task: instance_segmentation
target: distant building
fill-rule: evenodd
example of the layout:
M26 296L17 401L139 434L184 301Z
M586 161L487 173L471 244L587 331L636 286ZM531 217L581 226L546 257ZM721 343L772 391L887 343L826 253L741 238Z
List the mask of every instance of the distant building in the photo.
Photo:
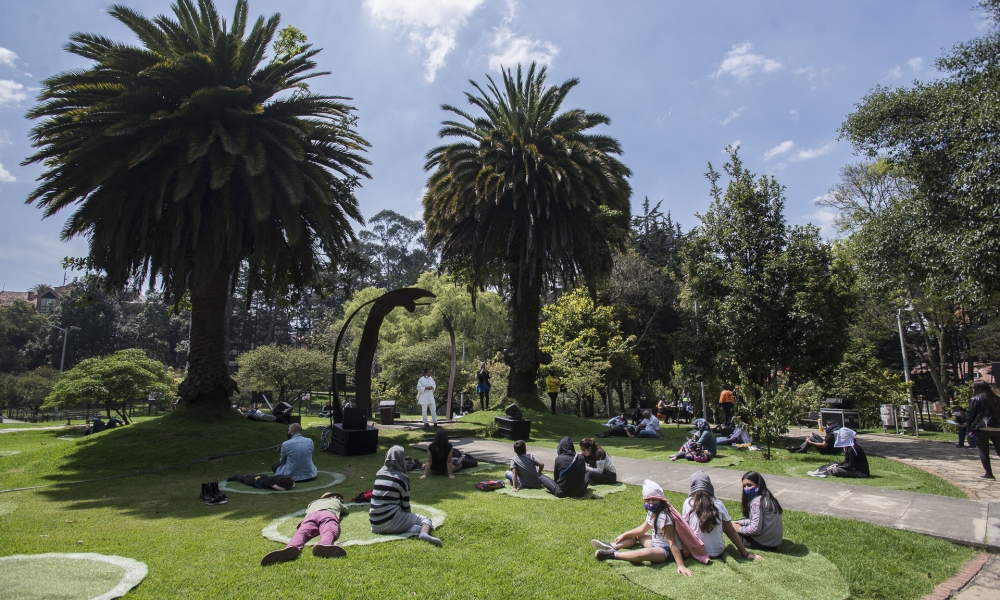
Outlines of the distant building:
M32 304L39 313L48 313L53 311L60 303L62 294L67 290L69 286L59 286L42 289L38 291L14 292L16 291L4 291L0 292L0 306L10 306L17 300L22 300Z

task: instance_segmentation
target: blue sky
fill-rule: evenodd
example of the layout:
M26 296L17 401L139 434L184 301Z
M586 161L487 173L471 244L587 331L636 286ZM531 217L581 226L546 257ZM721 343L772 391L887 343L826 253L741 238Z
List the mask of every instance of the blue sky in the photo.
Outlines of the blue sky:
M533 60L549 65L550 84L574 77L581 80L564 105L608 114L613 122L602 131L622 141L625 162L632 169L633 207L637 209L645 196L662 203L687 230L697 224L695 214L709 206L706 163L721 167L725 145L738 141L748 169L773 174L787 187L787 217L790 223L814 222L830 237L830 216L812 203L836 181L839 167L855 159L848 144L836 140L839 123L874 85L904 85L937 77L932 61L953 44L984 32L985 23L973 0L925 1L921 0L810 2L693 2L562 0L519 2L500 0L320 0L289 2L251 0L251 14L282 13L283 23L298 26L316 47L323 48L317 63L332 74L312 82L313 91L352 97L360 117L359 129L371 144L372 177L358 193L364 215L369 217L386 208L414 217L420 217L424 154L437 143L443 103L463 104L469 78L481 82L500 67ZM24 117L43 77L86 64L61 50L71 32L82 31L131 40L127 30L106 14L104 1L0 0L0 283L6 290L24 290L37 283L62 283L61 257L86 255L86 240L59 241L59 233L69 213L41 221L39 209L22 204L41 168L19 166L31 149L27 138L31 125ZM170 11L167 0L124 1L150 17ZM232 14L232 0L217 0L221 13Z

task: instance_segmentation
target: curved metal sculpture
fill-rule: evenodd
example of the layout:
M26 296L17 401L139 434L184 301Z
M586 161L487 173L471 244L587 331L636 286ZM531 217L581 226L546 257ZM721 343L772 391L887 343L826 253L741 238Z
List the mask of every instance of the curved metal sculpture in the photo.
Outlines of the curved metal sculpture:
M371 370L381 325L388 314L397 307L403 307L412 314L416 307L416 300L436 297L432 292L419 288L400 288L387 293L358 307L346 320L337 338L333 360L333 372L331 376L332 411L331 422L343 422L343 411L336 383L337 362L344 335L351 321L361 309L373 303L364 327L356 361L355 378L355 407L364 411L366 417L371 417Z

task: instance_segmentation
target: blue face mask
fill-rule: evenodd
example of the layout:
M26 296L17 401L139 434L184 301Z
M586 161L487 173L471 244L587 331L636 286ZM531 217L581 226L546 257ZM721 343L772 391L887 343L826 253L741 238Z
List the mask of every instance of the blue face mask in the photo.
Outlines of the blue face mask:
M659 502L654 503L646 502L644 505L644 507L647 511L654 512L658 510L660 506Z
M757 494L758 492L758 487L753 487L751 488L744 488L744 494L751 498Z

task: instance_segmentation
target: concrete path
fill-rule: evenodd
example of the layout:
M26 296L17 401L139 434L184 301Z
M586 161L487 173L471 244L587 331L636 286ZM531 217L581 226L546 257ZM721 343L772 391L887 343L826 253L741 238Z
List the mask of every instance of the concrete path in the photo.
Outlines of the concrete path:
M82 425L78 426L68 425L63 425L59 426L32 427L22 428L8 428L0 429L0 434L9 433L31 431L35 431L58 430L83 427Z
M952 596L956 600L994 600L1000 596L1000 556L993 555L974 578L958 593Z
M987 548L995 552L1000 551L1000 502L960 499L850 484L828 479L808 479L766 474L768 486L784 507L792 510L858 520L928 535L964 545ZM686 494L689 490L689 476L697 470L705 470L712 479L718 497L739 501L742 491L739 471L707 467L685 461L677 463L619 457L613 457L621 481L639 486L645 478L653 479L667 490ZM467 438L453 441L456 446L482 460L507 464L513 454L511 443ZM529 446L528 451L551 467L555 457L555 449ZM426 448L426 444L414 444L418 448Z

